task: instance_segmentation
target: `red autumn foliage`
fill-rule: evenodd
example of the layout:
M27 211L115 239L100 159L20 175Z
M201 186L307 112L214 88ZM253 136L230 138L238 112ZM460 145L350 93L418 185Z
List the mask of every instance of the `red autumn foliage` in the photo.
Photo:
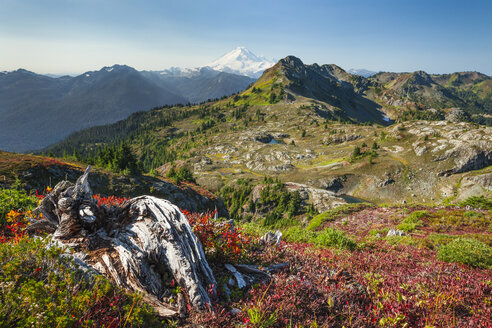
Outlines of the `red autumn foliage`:
M45 198L46 195L43 193L41 194L37 192L39 191L35 190L35 196L37 197L38 201L40 201Z
M82 317L81 316L76 324L77 327L83 327L89 319L93 321L93 327L112 327L110 328L123 327L125 324L126 319L125 317L123 308L127 299L127 297L124 292L113 292L111 297L97 297L95 290L94 295L94 299L96 299L86 311Z
M309 244L282 243L281 247L266 249L259 260L265 263L276 263L289 260L289 268L275 275L271 285L262 285L251 289L244 299L232 304L216 306L216 313L227 313L219 316L207 314L199 317L198 321L210 327L235 326L251 319L247 310L254 309L267 317L274 315L276 321L273 327L307 327L316 325L322 327L490 327L492 292L492 270L474 269L468 266L439 262L436 257L436 252L411 246L391 246L382 241L375 248L359 250L353 252L330 249L315 249ZM242 309L241 313L235 317L229 313L231 308ZM248 327L257 327L249 322Z
M128 200L128 198L123 197L119 197L113 196L103 197L98 194L94 194L96 195L92 195L97 202L97 206L101 207L102 206L108 207L115 206L121 206L124 202Z
M209 260L226 261L230 261L235 262L244 257L253 243L251 236L244 234L238 227L232 227L230 223L226 222L219 222L213 219L215 215L215 211L213 211L201 214L197 213L191 213L186 210L181 210L188 220L193 229L193 231L202 244Z
M13 222L15 223L5 225L0 231L0 243L5 243L10 242L17 243L23 238L24 234L23 229L25 226L24 222L19 221L17 222Z
M437 259L435 250L408 245L391 245L382 240L352 252L335 249L318 249L309 244L282 242L280 246L254 252L258 238L245 234L227 222L213 220L215 212L200 214L182 210L202 244L215 273L220 272L222 263L241 263L246 260L266 265L289 261L289 267L273 275L272 283L256 286L227 304L223 299L214 299L214 313L193 314L189 320L207 327L259 327L252 320L248 310L254 310L266 317L274 316L274 327L299 327L303 326L340 327L489 327L492 316L492 269L476 269L463 265L442 262ZM373 216L370 209L351 215L349 224L328 223L348 232L352 229L364 236L377 225L389 223L391 210L377 210ZM113 298L100 299L88 311L88 317L97 319L96 324L114 328L125 324L117 309L122 304L118 294ZM0 242L15 241L22 237L22 220L11 221L0 234ZM100 206L122 205L126 198L94 196ZM430 217L422 219L425 225L422 229L435 229ZM230 312L232 308L240 309L241 313L234 315ZM462 226L472 232L475 226Z

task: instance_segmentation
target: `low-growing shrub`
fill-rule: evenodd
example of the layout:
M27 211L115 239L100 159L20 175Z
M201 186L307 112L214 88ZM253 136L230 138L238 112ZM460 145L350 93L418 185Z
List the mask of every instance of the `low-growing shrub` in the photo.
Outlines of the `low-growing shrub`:
M457 238L449 243L440 247L438 254L438 258L443 261L450 262L455 262L469 265L474 267L485 268L492 266L492 247L485 244L474 239L466 238Z
M414 211L401 222L397 227L398 229L406 232L410 232L423 225L423 223L420 219L429 215L430 214L426 211Z
M7 214L12 211L21 212L32 210L37 204L37 197L28 195L21 186L19 180L9 189L0 189L0 227L4 225L7 221Z
M67 257L63 255L64 251L56 247L47 247L47 240L28 238L24 238L17 243L6 243L0 244L0 284L2 292L0 298L0 327L122 327L155 326L159 324L151 308L144 303L141 297L136 294L130 294L112 286L109 281L98 274L90 277L79 271L74 263Z
M315 244L320 246L333 247L344 249L354 250L357 245L355 241L346 236L344 232L331 228L327 228L318 234L314 240Z
M463 207L468 206L472 206L470 207L481 209L492 210L492 199L488 198L485 198L482 194L481 196L473 196L468 198L459 204L459 205Z
M331 228L327 228L321 231L313 231L307 230L299 226L295 226L286 230L284 234L284 239L289 242L313 243L318 246L327 247L333 247L337 248L344 249L354 250L357 246L356 242L349 238L344 232Z
M29 195L22 187L18 179L10 189L0 189L0 243L10 242L8 241L18 242L22 237L24 228L28 222L27 217L33 218L32 211L37 204L38 200L36 196ZM35 194L41 199L44 196Z
M249 235L242 232L241 229L233 226L228 221L218 221L214 220L215 212L201 213L191 213L185 210L181 210L188 220L192 228L194 233L200 241L204 249L208 261L223 263L224 262L235 262L250 255L248 250L253 244Z
M128 200L128 198L122 197L122 198L114 196L103 197L98 194L96 194L92 196L97 202L97 206L101 207L102 206L108 207L109 208L112 206L121 206L124 202Z

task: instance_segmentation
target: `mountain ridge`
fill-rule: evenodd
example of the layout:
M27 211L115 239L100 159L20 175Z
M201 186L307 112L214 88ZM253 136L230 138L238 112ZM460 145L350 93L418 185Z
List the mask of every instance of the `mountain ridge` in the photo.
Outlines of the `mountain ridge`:
M257 107L276 105L295 106L300 108L313 107L316 115L324 120L338 120L344 122L362 124L375 123L383 125L387 125L393 122L390 118L402 120L409 120L406 115L407 105L401 100L408 95L399 95L398 101L402 101L400 109L396 110L390 98L385 98L386 94L397 93L403 84L425 87L429 85L448 85L451 78L472 89L477 83L491 82L487 75L475 72L458 72L445 75L428 74L422 71L418 71L410 73L397 73L379 72L373 77L368 79L358 75L351 74L335 64L320 64L305 65L302 60L294 56L288 56L278 61L273 67L266 70L260 78L246 89L235 96L224 99L216 103L206 103L205 107L229 108L240 107ZM437 111L431 107L420 110L425 113L432 113ZM442 116L434 116L433 119L444 119L445 111ZM440 84L435 83L432 79L438 79ZM467 84L460 80L466 77ZM385 89L378 94L378 88ZM491 97L491 91L484 97ZM399 84L390 82L400 80ZM410 101L410 107L416 104Z
M408 114L407 104L402 102L400 109L385 103L384 95L392 93L401 101L409 95L396 92L407 87L416 88L415 92L436 86L435 79L441 78L440 83L446 86L450 78L431 75L420 71L406 74L396 73L387 76L388 81L382 81L384 74L371 79L351 74L334 64L318 64L306 65L297 57L287 56L265 71L261 77L244 91L218 101L191 106L164 107L133 114L128 118L117 123L76 132L63 141L44 150L44 154L59 156L72 153L89 163L110 168L112 164L104 157L115 147L123 145L132 150L144 171L150 174L165 177L184 167L192 171L197 182L206 189L226 195L239 185L249 192L254 205L261 198L263 181L279 181L290 191L298 192L301 200L319 212L350 202L366 202L395 204L461 201L471 196L490 195L490 183L492 175L492 128L459 120L470 119L460 113L444 116L436 115L424 120ZM268 210L268 205L257 207L243 203L229 204L231 215L236 218L263 218ZM484 76L455 73L457 81L469 88L483 80ZM431 109L423 106L422 111L432 113ZM423 93L424 100L434 96ZM396 124L385 114L391 115Z
M172 69L161 71L138 71L126 65L106 66L97 71L90 71L73 78L67 76L52 78L22 70L0 75L0 113L4 118L0 124L0 148L11 150L30 150L42 148L59 140L71 132L95 125L105 124L123 119L136 110L146 110L163 104L196 103L221 97L226 94L241 92L240 96L247 100L240 100L237 104L266 104L280 102L310 105L316 103L318 113L325 119L336 119L349 122L386 124L405 117L425 119L442 119L451 113L464 112L454 117L484 124L492 124L492 79L485 74L474 72L459 72L441 75L419 71L408 73L380 72L368 78L351 74L335 64L306 65L297 57L289 55L267 70L254 84L252 79L214 70L208 67L193 69ZM65 128L65 124L29 120L30 115L39 111L47 116L70 121L75 119L83 123L65 131L57 137L45 137L60 128ZM1 82L9 80L13 74L19 75L29 93L21 94ZM76 115L67 115L64 110L67 101L74 101L75 105L71 109L76 111ZM123 72L120 82L108 83L106 79L118 72ZM129 105L133 105L133 111L120 111L121 116L115 117L112 112ZM97 110L97 106L111 108L110 113ZM116 89L123 85L128 91L113 92L111 88ZM24 131L34 132L36 137L18 134ZM91 80L105 85L89 87ZM100 95L99 105L92 100L96 94ZM17 108L7 114L2 107ZM27 102L36 97L36 104ZM253 88L262 92L253 93ZM251 86L247 90L240 92L247 86ZM56 98L54 105L49 102ZM148 102L153 98L159 101ZM186 93L188 98L180 96ZM7 94L14 97L9 100Z
M0 113L3 117L0 121L0 149L22 152L41 148L60 140L72 132L92 126L111 123L125 118L134 112L168 104L185 104L191 102L196 103L210 99L220 98L242 90L253 81L251 78L207 69L189 78L160 76L158 72L141 72L126 65L104 66L98 71L89 71L74 77L66 76L54 78L21 69L0 75ZM32 116L38 117L33 121ZM54 122L53 117L58 117Z

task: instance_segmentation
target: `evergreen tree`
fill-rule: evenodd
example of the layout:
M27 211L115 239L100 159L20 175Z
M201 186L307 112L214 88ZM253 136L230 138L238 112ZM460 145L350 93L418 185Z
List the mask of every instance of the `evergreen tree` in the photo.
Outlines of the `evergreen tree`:
M354 149L352 156L353 159L354 157L354 159L358 157L359 155L360 157L361 151L361 150L359 146L356 146Z

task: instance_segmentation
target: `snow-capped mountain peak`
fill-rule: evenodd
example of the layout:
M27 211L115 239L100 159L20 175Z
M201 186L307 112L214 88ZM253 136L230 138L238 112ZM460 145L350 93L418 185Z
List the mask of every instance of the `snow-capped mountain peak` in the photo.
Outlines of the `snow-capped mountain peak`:
M236 48L214 61L206 65L215 70L231 73L250 76L250 77L257 78L267 69L276 64L264 57L256 55L245 47L236 47Z
M346 71L348 72L348 73L356 75L359 75L367 78L373 75L377 74L377 72L368 70L366 69L350 69Z

